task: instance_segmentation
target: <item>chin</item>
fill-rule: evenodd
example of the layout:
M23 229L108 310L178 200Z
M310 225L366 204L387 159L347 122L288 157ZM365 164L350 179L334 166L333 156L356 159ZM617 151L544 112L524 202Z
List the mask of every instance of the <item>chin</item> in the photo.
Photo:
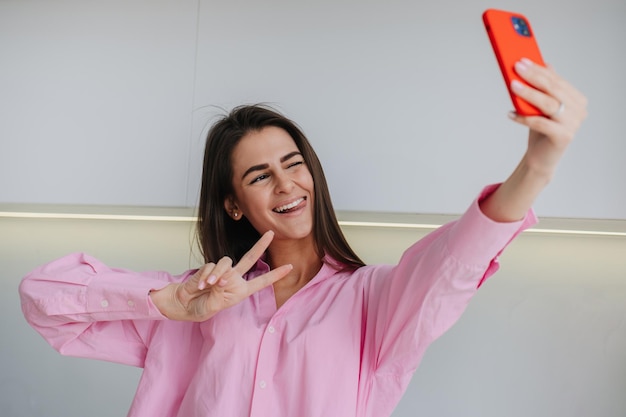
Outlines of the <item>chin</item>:
M292 229L288 230L284 233L281 233L282 236L279 238L286 240L292 240L297 241L309 239L313 239L313 235L312 228L309 228L305 230L297 230Z

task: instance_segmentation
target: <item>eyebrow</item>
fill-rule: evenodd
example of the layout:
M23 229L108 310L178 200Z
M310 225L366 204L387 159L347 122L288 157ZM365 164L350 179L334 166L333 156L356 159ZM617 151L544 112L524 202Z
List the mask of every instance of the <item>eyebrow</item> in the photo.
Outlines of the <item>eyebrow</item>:
M251 173L255 171L265 170L265 169L269 168L269 164L258 164L260 165L256 165L252 166L246 170L242 176L242 180L243 179ZM280 162L283 163L297 155L303 155L298 151L294 151L287 154L280 158Z

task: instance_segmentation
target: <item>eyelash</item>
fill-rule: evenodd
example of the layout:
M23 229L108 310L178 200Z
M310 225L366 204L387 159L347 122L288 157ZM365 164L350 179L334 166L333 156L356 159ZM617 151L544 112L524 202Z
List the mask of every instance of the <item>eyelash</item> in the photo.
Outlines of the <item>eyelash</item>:
M268 177L268 175L266 174L264 174L254 178L250 183L251 184L253 184L262 180Z
M270 176L267 174L263 174L254 178L250 183L251 184L261 181L265 179ZM297 161L292 163L287 166L287 169L304 164L304 163L303 159L302 161Z

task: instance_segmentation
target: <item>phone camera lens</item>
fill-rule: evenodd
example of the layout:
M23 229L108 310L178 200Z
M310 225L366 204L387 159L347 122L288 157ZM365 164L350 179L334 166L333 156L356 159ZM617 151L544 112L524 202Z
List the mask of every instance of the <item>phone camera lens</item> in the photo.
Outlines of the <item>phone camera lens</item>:
M523 36L529 37L530 35L530 31L526 22L524 19L517 17L512 17L512 23L514 28L517 33Z

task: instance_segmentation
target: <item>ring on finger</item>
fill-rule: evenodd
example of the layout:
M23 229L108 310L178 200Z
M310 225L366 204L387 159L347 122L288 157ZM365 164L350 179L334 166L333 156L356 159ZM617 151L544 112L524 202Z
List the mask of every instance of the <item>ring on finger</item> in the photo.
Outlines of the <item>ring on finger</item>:
M560 116L564 111L565 109L565 104L561 101L559 101L559 106L557 110L552 114L548 117L553 118Z

